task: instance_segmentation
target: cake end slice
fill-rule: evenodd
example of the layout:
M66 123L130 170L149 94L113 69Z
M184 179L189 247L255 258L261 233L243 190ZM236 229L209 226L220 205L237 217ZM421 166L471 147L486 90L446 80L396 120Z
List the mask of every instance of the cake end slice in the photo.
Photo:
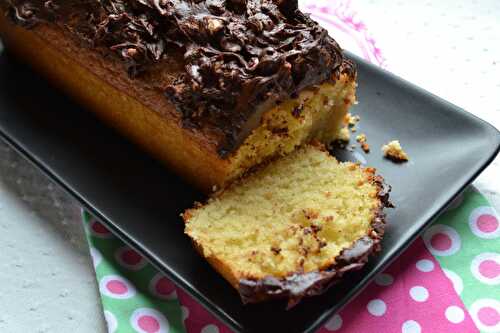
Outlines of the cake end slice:
M305 297L321 294L342 277L346 272L359 269L365 264L370 255L379 251L385 223L384 208L390 206L388 199L389 188L372 168L363 168L356 164L339 162L321 146L308 145L283 158L274 161L245 176L225 189L216 193L203 205L184 211L185 230L202 256L206 258L217 271L237 289L244 303L252 303L275 299L286 299L290 308Z

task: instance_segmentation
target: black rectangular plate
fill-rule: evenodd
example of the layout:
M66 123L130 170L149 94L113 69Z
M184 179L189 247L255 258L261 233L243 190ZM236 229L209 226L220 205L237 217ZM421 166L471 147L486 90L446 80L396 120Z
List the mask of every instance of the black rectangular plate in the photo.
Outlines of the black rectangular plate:
M163 166L99 121L89 112L83 110L25 66L18 64L13 57L5 53L0 56L0 133L3 138L70 193L87 209L127 243L140 251L158 268L234 330L249 332L312 332L362 290L372 278L404 250L457 194L461 192L496 155L500 144L500 135L495 128L472 115L416 87L353 56L358 64L359 74L358 105L351 110L362 117L357 133L366 133L372 153L337 151L338 158L345 160L366 159L367 165L375 167L393 187L392 200L397 208L388 212L388 225L382 253L360 272L355 273L323 295L305 301L288 312L281 303L243 306L237 294L193 249L188 238L183 235L183 225L178 214L202 196L167 171ZM383 159L380 146L392 139L399 139L411 158L409 163L397 164Z

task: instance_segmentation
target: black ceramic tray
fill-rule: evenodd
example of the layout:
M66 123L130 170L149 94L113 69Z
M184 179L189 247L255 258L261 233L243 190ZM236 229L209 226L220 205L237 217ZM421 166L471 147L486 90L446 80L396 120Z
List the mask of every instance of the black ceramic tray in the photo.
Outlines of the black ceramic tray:
M357 133L366 133L372 153L338 151L338 158L345 160L365 159L368 165L376 167L393 187L392 199L397 208L388 212L388 225L382 253L363 270L353 274L322 296L309 299L289 311L285 311L283 304L242 305L237 293L194 251L188 239L183 234L183 225L178 214L202 196L171 174L160 164L94 118L92 114L80 108L42 78L15 61L12 56L4 54L0 56L0 133L3 138L73 196L87 209L127 243L143 253L151 262L234 330L249 332L312 332L362 290L373 277L403 251L459 192L478 175L499 151L500 133L490 125L470 114L400 79L354 57L358 64L359 74L358 105L351 111L362 119ZM382 158L380 146L392 139L399 139L411 158L409 163L395 164Z

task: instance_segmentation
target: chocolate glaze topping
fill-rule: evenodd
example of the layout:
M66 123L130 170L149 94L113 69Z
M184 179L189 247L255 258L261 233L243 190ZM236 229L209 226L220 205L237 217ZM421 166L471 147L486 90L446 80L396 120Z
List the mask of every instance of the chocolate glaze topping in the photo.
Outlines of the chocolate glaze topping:
M198 128L207 126L214 129L221 138L218 150L220 156L225 157L242 141L241 137L248 134L244 127L248 120L263 101L277 102L292 96L305 87L337 79L342 72L355 76L355 66L343 57L340 47L318 24L298 10L297 0L4 0L9 15L15 22L29 28L41 22L53 22L67 30L86 46L109 52L124 62L132 78L139 75L172 54L181 52L185 71L166 88L165 94L182 114L184 126Z
M354 242L350 248L345 249L337 256L334 264L326 269L319 271L314 271L306 273L298 273L282 278L268 277L259 280L243 279L239 281L239 293L244 303L256 303L264 300L277 299L284 299L288 300L288 309L296 305L305 297L318 295L323 293L334 284L340 281L345 273L361 269L368 260L370 256L380 251L381 247L380 243L384 234L385 222L385 217L384 208L393 206L389 199L390 186L385 183L382 177L376 176L373 181L378 186L378 195L381 204L374 213L374 217L371 222L371 229L368 234Z

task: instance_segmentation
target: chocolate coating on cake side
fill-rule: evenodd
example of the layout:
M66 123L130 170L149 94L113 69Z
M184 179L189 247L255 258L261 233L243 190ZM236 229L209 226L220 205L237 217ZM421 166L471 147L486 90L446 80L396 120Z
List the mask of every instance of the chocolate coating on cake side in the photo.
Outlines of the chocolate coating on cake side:
M343 250L335 259L335 264L323 270L304 273L298 273L282 278L278 278L270 276L259 280L245 279L240 280L238 289L243 303L255 303L266 300L280 299L284 299L288 300L288 310L296 305L305 297L319 295L325 292L334 284L340 281L345 273L361 269L366 263L370 256L380 251L381 247L380 243L384 234L385 222L385 217L384 208L393 206L389 199L389 194L391 187L385 183L382 177L376 176L373 180L374 184L378 187L378 196L380 204L374 213L374 216L371 222L371 229L368 234L355 241L351 247Z
M221 139L218 148L220 157L226 157L238 146L249 132L248 121L264 101L277 102L290 97L306 87L338 79L342 72L354 78L355 70L353 63L345 59L338 44L315 22L299 11L296 0L22 0L4 0L1 5L15 22L29 28L41 22L52 22L66 30L85 46L106 52L121 60L132 77L140 76L142 72L153 69L152 64L158 63L173 53L183 54L183 72L164 89L166 95L182 115L184 126L197 128L207 126L214 129Z

